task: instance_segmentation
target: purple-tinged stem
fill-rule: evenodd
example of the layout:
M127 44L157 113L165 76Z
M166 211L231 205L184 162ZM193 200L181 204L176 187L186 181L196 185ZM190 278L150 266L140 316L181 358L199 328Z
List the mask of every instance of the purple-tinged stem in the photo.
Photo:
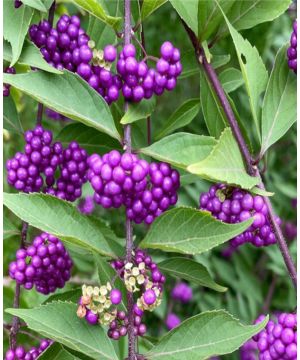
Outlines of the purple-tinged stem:
M56 1L54 0L49 10L48 18L49 24L50 22L51 28L53 26L54 14L55 13Z
M134 301L133 294L127 290L127 301L128 321L129 319L128 328L128 360L136 360L135 351L135 346L134 323ZM131 5L130 0L124 0L124 45L130 44L131 40ZM132 253L134 249L133 240L133 229L131 220L126 217L126 262L132 262ZM124 141L125 149L126 153L132 153L131 134L131 125L124 125ZM125 102L125 113L128 109L128 102Z
M44 107L42 103L38 103L38 108L36 122L37 125L41 125L42 123L43 109Z
M265 189L260 173L257 166L253 166L253 161L250 153L239 127L236 119L226 95L215 71L212 66L208 62L196 36L183 20L183 24L194 47L198 63L203 66L203 68L206 73L226 115L229 124L237 142L245 162L247 169L249 175L258 177L260 181L259 188ZM277 243L292 281L295 288L297 288L297 274L295 266L289 252L289 250L283 235L281 229L276 220L276 217L269 198L268 197L264 197L265 202L268 209L269 217L276 237Z
M17 316L13 316L12 322L12 326L10 330L10 346L11 350L16 348L17 340L17 335L20 325L19 319ZM24 248L24 245L26 241L28 227L28 223L27 223L23 221L22 224L20 248ZM20 300L20 285L16 281L16 285L14 299L13 308L19 308Z

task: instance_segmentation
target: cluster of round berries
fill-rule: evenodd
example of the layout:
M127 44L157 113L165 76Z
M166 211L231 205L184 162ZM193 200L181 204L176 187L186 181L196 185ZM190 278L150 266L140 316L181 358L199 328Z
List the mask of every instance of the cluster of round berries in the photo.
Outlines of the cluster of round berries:
M10 94L10 89L11 85L7 84L3 84L3 95L4 97L8 97ZM3 71L6 73L11 74L15 74L16 72L15 68L13 67L8 67Z
M63 122L68 120L70 119L65 116L49 108L46 108L45 110L45 114L46 114L48 118L58 121L62 121Z
M254 341L256 341L260 360L283 359L289 359L293 360L297 359L297 315L292 313L281 313L275 321L270 320L263 331L253 337ZM263 321L265 315L261 315L255 322L256 323Z
M42 339L38 347L32 347L27 353L23 346L18 346L15 350L11 349L6 352L5 356L5 360L33 360L38 358L40 354L46 350L53 342L53 341L46 339Z
M290 46L287 51L288 63L289 68L293 70L296 74L297 72L297 20L295 20L293 26L293 31L291 35L290 42Z
M193 294L192 288L187 284L183 282L179 282L181 283L176 284L171 293L172 298L183 303L187 303L192 300Z
M176 192L180 185L180 180L179 173L171 168L169 164L163 163L153 163L149 164L146 160L140 159L134 154L125 153L121 155L117 150L113 150L102 156L94 154L88 158L88 162L89 168L87 176L95 192L94 197L95 202L106 208L112 207L117 208L123 205L126 207L127 217L137 223L145 222L147 224L151 224L156 217L166 210L171 205L177 204L177 194Z
M15 0L14 2L14 6L16 9L20 7L22 5L23 5L22 1L18 0Z
M94 201L92 196L87 196L81 200L78 205L78 208L80 212L86 215L87 215L91 214L94 210L95 206Z
M17 190L25 192L39 192L43 187L46 184L44 191L51 194L66 200L73 201L80 197L82 185L86 182L87 162L87 153L75 142L71 142L67 149L63 149L62 143L58 142L52 143L52 132L44 129L38 125L32 130L26 131L24 136L26 144L24 149L24 153L17 152L13 158L8 160L6 164L7 172L7 180L10 185L15 187ZM60 171L60 176L56 181L55 175L58 168ZM45 184L44 181L42 174L45 176Z
M175 314L173 313L169 313L165 321L166 326L168 330L171 330L176 327L180 325L181 321L179 317Z
M177 77L182 73L182 65L180 61L180 51L173 46L171 42L168 41L163 43L160 49L161 58L159 58L156 64L156 69L149 69L146 63L143 61L138 62L136 58L136 48L131 44L124 46L123 50L119 53L119 57L117 63L117 68L118 74L122 77L123 81L122 92L124 97L127 101L140 102L143 98L147 99L151 98L153 94L160 95L166 90L170 91L174 89L177 82Z
M253 216L254 220L251 226L241 234L232 239L230 243L232 248L236 248L244 243L249 242L258 247L270 245L276 243L276 238L272 229L272 227L268 217L268 211L263 197L258 195L253 195L246 191L222 184L215 185L212 185L207 193L202 193L200 197L200 209L209 211L216 218L224 222L233 224L247 220ZM281 220L277 218L279 225Z
M57 288L64 288L65 282L69 280L71 275L71 269L73 264L69 254L60 240L54 236L47 233L42 233L35 237L32 244L28 248L16 250L16 260L10 263L9 268L9 274L11 278L15 280L18 284L23 285L25 289L31 289L34 285L38 292L46 295L52 292L55 292Z
M240 359L243 360L257 360L257 343L252 339L251 339L245 343L240 349Z

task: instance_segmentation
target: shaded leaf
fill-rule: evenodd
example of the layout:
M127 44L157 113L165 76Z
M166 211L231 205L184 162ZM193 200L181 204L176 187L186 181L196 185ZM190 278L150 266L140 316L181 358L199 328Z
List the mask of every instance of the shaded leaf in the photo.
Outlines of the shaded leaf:
M78 360L81 359L77 357L70 353L65 349L58 343L54 343L44 351L42 353L39 357L39 360Z
M144 20L149 16L156 10L165 3L168 1L166 0L143 0L141 12L141 19Z
M4 240L11 237L16 235L20 235L21 233L20 229L16 226L9 220L7 216L4 215L3 220L3 238Z
M197 35L198 35L198 1L174 0L169 0L172 5L178 14L185 22L190 29Z
M31 7L40 11L45 12L47 11L47 9L44 4L41 0L22 0L23 4L27 5Z
M129 124L145 118L150 115L154 111L156 103L156 99L157 98L153 97L150 99L143 99L141 102L137 103L130 103L128 107L128 109L124 115L121 120L121 124Z
M97 18L91 15L89 15L89 20L88 24L87 33L90 37L95 43L95 48L100 49L104 48L107 44L112 44L115 42L116 36L115 31L110 27L106 26L106 24L101 21Z
M15 132L20 133L24 132L23 131L18 112L17 111L15 103L11 95L7 97L3 97L3 126L6 130Z

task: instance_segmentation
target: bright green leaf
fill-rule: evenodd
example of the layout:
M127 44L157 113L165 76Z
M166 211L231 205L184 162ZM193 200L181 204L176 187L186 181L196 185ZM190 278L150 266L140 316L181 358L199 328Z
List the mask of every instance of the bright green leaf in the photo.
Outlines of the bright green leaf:
M112 240L107 238L104 234L107 228L101 220L90 216L88 217L80 213L74 205L69 202L65 201L53 196L49 195L35 193L29 194L21 194L4 194L4 205L10 209L17 216L31 225L43 231L48 232L58 237L62 240L78 246L98 253L103 255L114 256L112 249L113 244L111 244Z
M186 320L167 334L145 355L147 359L151 360L157 358L164 360L202 360L207 359L213 356L231 353L237 349L254 335L261 331L267 325L268 317L262 322L256 325L244 325L224 310L215 310L213 311L208 311L190 318Z
M228 224L216 219L208 212L186 207L178 207L164 213L155 220L144 239L139 245L143 248L149 248L158 249L169 252L175 252L193 255L203 253L229 240L243 232L251 225L253 219L237 224Z
M206 267L192 259L181 257L173 257L158 264L160 270L174 276L194 283L201 286L207 287L220 292L224 292L228 289L214 282L206 268Z
M172 5L178 14L185 22L190 29L197 35L198 35L198 0L169 0Z
M181 104L167 120L162 129L156 137L157 140L171 133L177 129L187 125L196 117L200 109L200 99L190 99Z
M88 24L87 33L90 37L95 43L95 48L98 49L102 49L108 44L112 44L114 43L116 39L116 35L114 30L110 27L106 26L106 24L101 21L97 18L91 15L89 15L89 20Z
M51 73L62 74L62 72L58 70L54 67L48 64L44 59L40 51L33 43L29 41L25 41L22 51L18 60L19 65L25 65L37 68ZM3 43L3 58L11 63L12 60L12 52L10 44L6 40Z
M258 187L253 187L255 188L250 189L250 192L256 195L264 196L268 196L269 197L274 195L274 193L273 192L269 192Z
M128 107L128 109L124 115L121 120L121 124L129 124L135 122L139 120L144 119L151 115L155 108L156 102L155 96L150 99L145 99L138 103L130 103Z
M82 290L79 286L78 288L67 291L60 293L56 293L52 295L51 295L41 304L45 304L50 303L54 301L57 301L72 302L77 304L78 300L82 294Z
M241 73L238 69L232 68L227 68L227 69L220 73L219 75L219 79L226 93L229 93L234 91L243 85L244 81Z
M144 20L149 16L161 6L168 1L166 0L143 0L141 12L141 19Z
M15 103L12 97L8 96L9 97L3 97L3 126L6 130L15 132L20 133L24 132L23 131L23 130L16 107Z
M47 10L45 6L41 0L22 0L23 4L30 6L30 7L38 10L44 12L48 11Z
M100 326L91 326L83 319L78 318L76 314L77 304L60 302L54 302L32 309L7 309L8 313L15 315L24 320L29 328L70 348L90 356L94 359L107 359L116 360L118 359L111 341L107 338L106 331Z
M18 60L22 50L23 45L30 23L33 13L33 9L27 6L22 6L17 9L14 6L14 1L9 1L7 0L3 2L3 22L4 20L3 29L3 33L4 39L8 41L11 45L12 49L12 58L10 66L13 66Z
M48 107L72 119L83 123L107 134L119 140L120 138L114 123L109 107L103 98L82 79L77 75L65 70L63 75L58 75L41 72L32 72L25 74L20 74L12 75L4 74L4 82L8 83L31 96Z
M297 78L293 72L288 68L286 56L286 52L289 45L287 43L278 51L275 62L267 88L264 99L262 109L262 145L261 154L263 155L269 147L277 141L284 135L297 119Z
M166 137L145 148L140 149L141 153L148 155L158 160L167 162L177 167L184 169L189 165L206 158L210 153L217 142L214 138L211 137L179 132Z
M190 165L187 170L192 173L198 175L204 179L232 184L240 186L245 189L250 189L259 183L259 179L251 176L247 174L239 148L233 135L230 128L226 128L221 135L217 144L213 149L209 156L203 160L195 164Z

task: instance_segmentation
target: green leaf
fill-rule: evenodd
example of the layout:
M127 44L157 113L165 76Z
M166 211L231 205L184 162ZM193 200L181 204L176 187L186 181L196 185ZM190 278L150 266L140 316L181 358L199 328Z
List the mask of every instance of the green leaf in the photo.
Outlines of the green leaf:
M267 149L277 141L284 135L297 119L297 78L293 72L288 68L286 56L286 52L289 45L287 43L278 51L265 95L262 108L262 143L261 156L265 153Z
M214 138L211 137L179 132L166 137L145 148L140 149L141 153L148 155L158 160L167 162L177 167L184 169L195 162L206 158L210 153L217 142Z
M200 109L200 102L198 98L192 99L186 101L178 107L175 111L169 118L166 122L163 128L156 137L157 140L171 133L177 129L187 125L196 117Z
M260 126L259 122L261 109L260 108L260 97L264 90L265 90L268 79L268 74L264 64L256 48L254 47L238 33L230 23L225 14L223 13L226 22L235 46L236 51L246 88L249 99L250 107L253 119L255 123L258 135L260 141Z
M198 35L198 1L174 0L169 0L172 5L177 12L179 16L183 19L189 28L197 35Z
M76 314L77 304L60 302L54 302L31 309L6 309L8 313L15 315L24 320L29 328L70 348L90 356L94 359L107 359L116 360L118 359L113 346L106 334L105 330L100 326L91 326L83 319L78 318Z
M260 187L255 187L251 189L250 188L250 192L256 195L265 196L269 197L274 195L274 193L273 192L269 192L263 189L258 188Z
M70 353L65 349L58 343L54 343L44 351L42 353L39 357L39 360L79 360L79 358Z
M146 236L140 244L141 248L148 248L159 249L168 252L175 252L193 255L203 253L231 239L246 230L251 224L253 220L249 219L248 221L236 224L227 224L215 219L209 212L186 207L179 207L167 211L157 218L151 226Z
M217 96L205 72L201 68L200 75L200 96L202 111L206 125L210 135L218 138L221 134L227 124L227 119L223 109Z
M135 122L139 120L144 119L151 115L155 108L156 103L156 99L157 98L153 97L150 99L145 99L138 103L130 103L127 111L124 115L121 120L121 124L129 124Z
M19 229L10 221L8 217L4 215L3 220L3 238L4 240L11 237L16 235L20 235L21 233Z
M33 14L33 9L27 6L22 6L16 10L13 1L7 1L7 0L3 2L3 22L4 20L3 33L4 39L8 41L11 45L12 49L12 58L10 66L13 66L18 60L22 50L23 45Z
M61 74L63 73L47 63L42 56L40 51L32 42L25 40L18 62L21 65L25 65L37 68L52 73ZM3 58L11 63L12 60L12 52L10 44L5 40L3 43Z
M47 12L47 9L41 0L22 0L23 4L30 6L30 7L38 10L43 12Z
M77 304L78 300L82 294L82 289L80 288L76 288L78 289L73 289L65 292L51 295L41 304L43 304L52 303L50 302L57 301L72 302Z
M250 189L259 183L259 179L251 176L247 174L239 148L233 135L230 128L226 128L220 137L218 142L213 149L209 156L203 160L195 164L188 166L187 170L192 173L196 174L205 179L240 186L245 189Z
M110 230L99 220L93 217L81 214L73 204L50 195L34 193L30 194L10 194L4 193L4 205L10 209L14 214L31 225L43 231L48 232L58 237L64 241L103 255L114 256L112 249L111 239L108 239L102 232Z
M173 257L158 264L159 269L168 273L169 274L194 283L198 285L210 288L217 291L222 292L226 291L228 288L221 286L214 282L206 268L206 267L199 263L194 260L182 257Z
M149 360L157 358L164 360L202 360L207 359L213 356L231 353L236 350L244 343L254 335L261 331L265 327L268 320L268 315L264 321L256 325L244 325L224 310L214 310L205 312L187 319L178 326L164 336L145 356Z
M241 73L238 69L232 68L228 68L219 74L219 79L226 93L229 93L234 91L243 85L244 81Z
M95 17L91 15L89 15L89 20L88 24L87 33L90 37L95 43L95 48L99 49L103 49L107 44L111 44L115 43L116 37L115 31L110 27L106 26L107 25Z
M119 140L120 136L118 133L108 106L104 99L82 79L77 75L65 70L63 75L58 75L41 72L32 72L25 74L20 74L12 75L4 74L3 79L5 83L8 83L31 96L48 107L72 119L83 123L107 134Z
M19 115L17 111L15 103L11 95L7 97L3 97L3 125L4 129L15 132L20 133L24 132L23 131L22 124L21 126Z
M168 1L166 0L143 0L141 12L141 19L144 20L149 16L161 6Z
M117 30L122 20L120 17L115 17L107 15L102 5L101 6L101 1L97 0L72 0L74 3L91 14L99 19L116 30Z
M78 142L89 154L96 153L103 154L108 152L114 149L121 149L120 143L114 139L103 133L99 132L93 128L84 125L80 123L73 123L75 124L70 124L64 127L60 133L57 136L56 140L62 142L63 145L66 146L72 141Z

